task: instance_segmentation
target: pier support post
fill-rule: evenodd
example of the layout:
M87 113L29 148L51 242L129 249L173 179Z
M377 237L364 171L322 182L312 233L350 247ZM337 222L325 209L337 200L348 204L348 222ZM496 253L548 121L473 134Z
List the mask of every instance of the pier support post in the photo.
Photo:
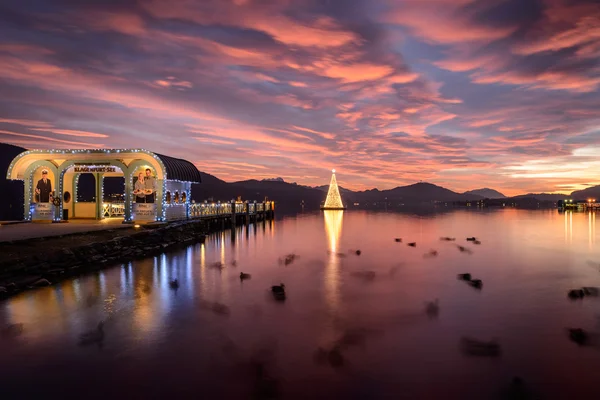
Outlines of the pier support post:
M246 226L249 222L250 214L249 202L246 200L244 204L245 206L245 220Z
M236 218L237 220L236 211L236 205L235 200L231 200L231 219L232 229L234 229L236 225Z

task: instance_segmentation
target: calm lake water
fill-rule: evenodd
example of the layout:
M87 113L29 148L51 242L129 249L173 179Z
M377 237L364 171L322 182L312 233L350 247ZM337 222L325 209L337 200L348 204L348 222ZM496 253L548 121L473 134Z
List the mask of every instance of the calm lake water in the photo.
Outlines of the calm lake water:
M0 304L0 399L56 396L84 398L203 398L235 399L276 397L296 399L319 398L377 399L384 398L511 398L510 383L514 376L521 377L531 398L568 398L599 396L600 346L580 346L569 340L566 327L578 327L600 333L600 297L571 301L566 297L568 289L600 285L600 247L596 237L596 214L549 211L500 210L487 212L459 211L422 217L408 214L330 211L280 219L212 235L202 244L169 254L119 266L47 288L29 291ZM466 354L459 344L464 336L487 341L495 338L502 348L499 357L478 357ZM105 321L102 345L78 346L79 335L94 328L100 320ZM457 274L467 272L484 281L480 291L457 279ZM271 285L286 283L287 300L278 303L270 293ZM424 302L439 298L439 314L428 316ZM23 323L23 332L6 331L7 324ZM292 253L299 256L287 265L279 260ZM168 286L173 277L181 283L177 291ZM251 279L240 282L239 272L251 273ZM465 241L470 235L479 238L481 245ZM440 241L441 236L456 237L456 242ZM459 251L457 245L464 246L473 253ZM427 254L434 248L438 256Z

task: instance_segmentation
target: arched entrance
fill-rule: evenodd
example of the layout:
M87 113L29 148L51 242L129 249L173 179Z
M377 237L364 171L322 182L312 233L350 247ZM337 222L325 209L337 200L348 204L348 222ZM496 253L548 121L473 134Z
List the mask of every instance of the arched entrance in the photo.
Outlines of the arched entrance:
M123 178L128 169L123 163L114 160L103 162L97 161L91 163L87 161L83 163L77 161L67 162L59 167L62 175L58 182L63 193L62 212L60 216L62 220L77 219L87 219L124 218L124 188L119 199L115 197L114 201L107 201L104 190L104 178Z
M189 195L192 183L200 183L201 179L199 171L193 164L187 161L153 153L143 149L71 150L29 150L18 155L10 164L7 174L7 179L25 181L24 211L26 220L37 221L61 221L72 218L89 218L98 219L116 217L122 217L124 222L149 222L185 218L189 216ZM77 181L82 174L92 174L94 178L94 192L90 201L83 201L79 204L77 192ZM107 199L104 195L104 177L122 177L124 192L114 199ZM165 196L168 191L188 194L176 202L167 204ZM145 182L143 187L138 182L141 172ZM144 196L138 195L143 188Z

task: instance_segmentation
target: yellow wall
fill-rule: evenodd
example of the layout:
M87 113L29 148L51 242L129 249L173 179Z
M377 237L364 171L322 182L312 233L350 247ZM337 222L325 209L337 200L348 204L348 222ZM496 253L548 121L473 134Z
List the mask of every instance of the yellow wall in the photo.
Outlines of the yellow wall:
M75 218L96 218L96 202L76 202L75 205Z
M73 183L73 179L74 173L65 173L63 183L63 208L69 210L69 218L72 218L74 216L73 212L73 208L75 201ZM64 193L70 192L71 198L68 203L64 201Z

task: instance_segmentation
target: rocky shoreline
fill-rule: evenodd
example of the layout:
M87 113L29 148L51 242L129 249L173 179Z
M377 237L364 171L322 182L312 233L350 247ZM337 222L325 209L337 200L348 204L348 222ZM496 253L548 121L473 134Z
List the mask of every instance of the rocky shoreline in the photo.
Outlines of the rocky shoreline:
M207 233L207 225L199 221L182 221L156 226L146 226L131 234L124 234L118 230L113 231L115 236L109 239L85 245L54 248L45 245L38 254L29 254L18 258L0 262L0 299L4 299L26 290L50 285L67 278L98 270L105 267L137 259L150 257L174 248L187 246L199 242L203 242ZM87 233L77 234L83 238ZM39 239L28 239L27 241L39 241Z

